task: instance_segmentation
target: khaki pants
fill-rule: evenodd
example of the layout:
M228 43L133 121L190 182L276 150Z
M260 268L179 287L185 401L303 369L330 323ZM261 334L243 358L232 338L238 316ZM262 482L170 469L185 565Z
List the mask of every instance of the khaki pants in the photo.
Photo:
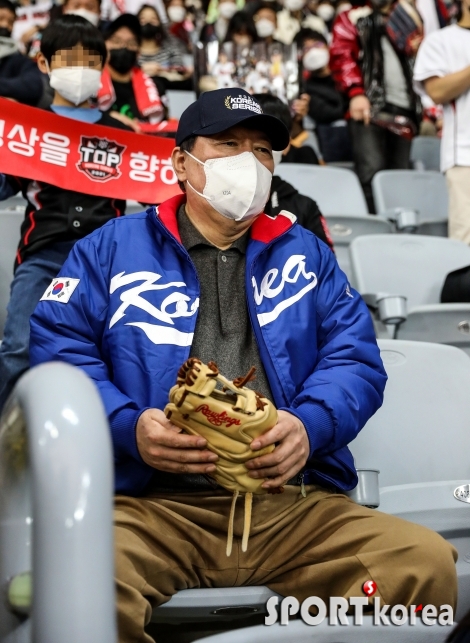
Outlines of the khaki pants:
M307 486L307 498L302 497L298 487L287 486L283 495L254 496L251 529L247 553L242 553L240 544L243 527L243 506L240 500L235 515L233 552L228 558L225 551L231 495L222 492L218 495L203 493L140 498L116 497L115 530L117 558L117 586L119 641L123 643L149 643L153 640L143 631L150 619L152 608L169 600L175 592L186 588L265 585L282 595L293 595L301 601L311 595L319 596L327 603L329 596L364 596L361 585L368 580L374 580L379 588L376 594L387 604L450 604L455 607L457 592L455 562L457 555L455 549L437 534L425 528L358 505L345 496L312 486Z
M470 167L459 166L455 166L446 171L446 177L449 194L449 237L470 244Z

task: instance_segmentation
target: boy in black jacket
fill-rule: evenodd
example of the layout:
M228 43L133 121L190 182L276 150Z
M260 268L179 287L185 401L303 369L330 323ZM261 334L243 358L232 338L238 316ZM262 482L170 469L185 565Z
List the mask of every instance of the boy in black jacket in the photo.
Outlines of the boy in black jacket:
M28 202L19 243L3 340L0 349L0 411L18 378L29 366L29 319L40 298L61 267L76 241L92 232L113 218L125 214L126 201L80 193L33 180L0 174L0 201L8 198L20 191ZM90 109L89 98L99 90L101 72L106 60L107 53L102 34L89 22L80 16L67 15L60 18L46 28L43 34L38 65L40 70L50 75L51 86L55 91L51 111L61 116L85 123L94 123L130 130L125 125L96 109Z
M270 196L265 208L266 215L275 216L283 209L296 214L299 224L312 232L333 249L333 243L325 220L316 202L309 197L302 195L290 184L274 174L272 181ZM268 94L257 94L253 96L262 107L264 113L279 118L290 132L292 127L292 119L288 106L275 96ZM289 153L289 147L281 153L273 152L275 166L281 162L281 158Z

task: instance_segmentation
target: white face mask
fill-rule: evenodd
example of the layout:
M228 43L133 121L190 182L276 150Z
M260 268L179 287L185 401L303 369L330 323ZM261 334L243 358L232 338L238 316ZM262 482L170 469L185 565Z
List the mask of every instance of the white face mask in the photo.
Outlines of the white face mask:
M219 16L229 21L237 11L237 7L235 3L225 1L219 4L218 9Z
M281 163L283 154L283 151L274 151L273 149L272 155L273 153L273 158L275 167L276 167Z
M271 36L274 32L276 27L273 22L266 18L261 18L260 20L256 21L255 25L257 33L260 38L265 38Z
M79 9L68 11L67 10L66 15L77 15L82 17L90 22L93 26L97 27L99 22L100 17L99 14L93 12L83 8L79 8Z
M293 12L302 9L305 5L305 0L284 0L284 7L288 10Z
M344 3L337 8L336 13L338 15L343 12L346 11L350 11L348 10L352 9L352 5L349 3Z
M76 66L72 67L65 67L50 71L50 86L54 89L64 98L77 106L89 98L97 93L100 87L101 71L83 67Z
M333 6L329 4L324 3L319 5L316 10L317 15L326 22L330 21L334 16L335 14L335 10Z
M306 70L311 71L316 71L323 68L328 65L330 56L327 47L317 48L314 47L306 52L302 58L303 66Z
M186 16L186 9L182 6L176 5L178 6L172 6L168 7L167 12L170 21L174 23L179 23L183 22Z
M202 195L187 181L192 190L207 200L213 208L223 216L236 221L245 220L256 216L262 212L269 196L272 178L272 174L255 156L252 152L245 152L238 155L219 158L209 159L204 163L188 152L185 153L204 167L206 182Z

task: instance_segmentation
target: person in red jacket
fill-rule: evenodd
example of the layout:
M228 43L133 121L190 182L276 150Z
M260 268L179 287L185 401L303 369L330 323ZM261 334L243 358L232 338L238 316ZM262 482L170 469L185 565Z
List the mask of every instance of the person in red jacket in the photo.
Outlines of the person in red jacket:
M399 5L390 0L371 0L371 6L357 7L341 13L335 21L330 54L330 67L338 89L344 93L349 101L349 123L355 167L365 193L370 212L375 212L371 184L374 174L380 170L391 169L405 169L409 167L410 137L418 125L421 105L412 85L412 67L416 51L422 38L422 25L409 22L409 32L403 33L396 27L402 24ZM408 137L397 134L397 117L408 125L403 131ZM418 15L415 22L421 22Z

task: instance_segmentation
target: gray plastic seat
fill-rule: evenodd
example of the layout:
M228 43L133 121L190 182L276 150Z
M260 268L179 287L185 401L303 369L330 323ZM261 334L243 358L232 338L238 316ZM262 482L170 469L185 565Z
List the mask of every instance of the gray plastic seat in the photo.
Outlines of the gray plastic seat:
M465 558L470 550L470 505L454 499L454 491L458 486L470 483L470 358L462 351L454 347L428 343L393 340L378 340L381 354L389 379L386 387L384 404L369 421L350 446L357 468L379 469L380 510L426 526L438 532L458 549L461 555L457 563L459 586L458 619L470 608L470 568Z
M371 234L383 234L393 232L393 227L391 223L377 217L369 215L337 215L331 214L325 216L332 239L334 243L337 260L341 268L350 279L351 277L351 268L349 254L349 245L356 237Z
M20 237L20 227L24 217L24 211L18 210L6 210L1 209L0 212L0 341L2 337L6 318L6 310L10 295L10 286L13 276L13 269L17 247Z
M352 270L352 284L363 296L381 293L405 296L407 300L407 319L396 328L396 338L452 344L470 352L470 304L440 304L440 294L446 275L451 271L470 265L470 248L462 242L438 237L414 235L371 235L356 238L349 247Z
M335 167L304 164L298 164L280 163L275 170L275 174L294 186L301 194L308 196L317 202L323 215L340 214L368 215L368 210L364 195L359 181L355 173L347 169Z
M410 160L415 170L425 170L440 171L440 160L441 140L439 137L427 136L417 136L411 142Z
M387 217L387 211L397 208L401 208L415 210L418 214L418 233L424 233L436 236L447 236L448 204L448 195L445 177L439 172L431 171L401 170L385 170L377 173L372 180L372 187L374 199L379 216Z
M171 118L179 119L184 111L188 107L197 100L196 92L184 90L168 90L166 94L169 104L169 114Z
M270 627L263 625L240 629L200 639L198 643L284 643L288 641L295 643L443 643L452 628L437 625L427 626L419 622L412 626L408 624L399 627L374 625L372 616L364 616L362 627L353 625L351 620L349 625L342 625L330 626L325 622L316 626L307 625L299 621L292 621L287 625L276 624Z
M27 202L20 193L19 194L0 202L0 209L3 211L19 211L23 213L27 204Z

